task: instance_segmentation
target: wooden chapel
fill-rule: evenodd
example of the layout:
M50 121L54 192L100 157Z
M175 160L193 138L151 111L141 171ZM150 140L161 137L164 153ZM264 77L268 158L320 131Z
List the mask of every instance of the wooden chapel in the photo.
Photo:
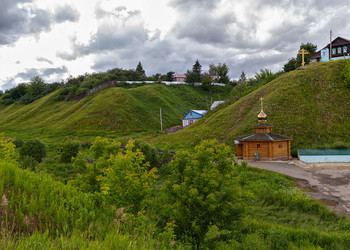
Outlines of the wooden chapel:
M254 133L246 135L239 136L235 138L236 150L236 155L238 159L249 160L259 160L263 161L280 160L291 160L291 141L293 138L286 136L273 133L272 132L273 125L266 123L267 117L263 110L263 97L260 98L261 104L261 111L258 116L258 124L253 125Z

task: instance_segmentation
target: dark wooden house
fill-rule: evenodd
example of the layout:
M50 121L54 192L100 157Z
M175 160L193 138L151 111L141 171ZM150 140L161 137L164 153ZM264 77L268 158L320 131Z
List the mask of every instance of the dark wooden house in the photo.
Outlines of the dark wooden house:
M253 125L254 133L246 135L239 136L235 138L236 150L236 155L238 159L249 160L263 160L267 161L274 160L291 160L291 141L293 138L286 136L273 133L272 132L273 125L266 123L267 115L263 112L262 98L261 101L261 111L258 116L258 124Z
M340 37L335 38L331 43L332 46L329 44L325 47L319 51L312 55L311 60L313 62L321 62L333 60L343 59L350 58L350 40Z

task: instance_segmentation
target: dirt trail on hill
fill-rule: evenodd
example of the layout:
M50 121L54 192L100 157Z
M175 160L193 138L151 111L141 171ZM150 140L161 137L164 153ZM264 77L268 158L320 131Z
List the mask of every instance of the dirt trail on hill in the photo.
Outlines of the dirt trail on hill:
M287 162L266 162L248 161L248 165L284 174L292 177L298 181L299 186L305 190L309 195L310 197L318 200L339 215L344 215L350 219L350 163L330 163L308 164L303 163L297 160Z

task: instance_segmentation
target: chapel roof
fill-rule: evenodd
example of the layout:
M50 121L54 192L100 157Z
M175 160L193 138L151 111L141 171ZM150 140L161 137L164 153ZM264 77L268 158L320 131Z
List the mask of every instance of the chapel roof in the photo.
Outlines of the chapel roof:
M291 140L294 138L278 134L272 133L251 133L253 134L244 135L234 138L239 141L274 141L287 140Z

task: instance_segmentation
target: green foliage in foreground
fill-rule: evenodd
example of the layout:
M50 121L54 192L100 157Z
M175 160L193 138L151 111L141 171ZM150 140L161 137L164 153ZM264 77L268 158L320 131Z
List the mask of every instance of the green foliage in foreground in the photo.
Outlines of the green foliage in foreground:
M327 248L346 249L350 244L350 223L343 218L339 218L316 201L310 198L295 187L294 181L282 175L249 167L244 162L241 166L235 161L229 148L214 141L203 141L195 149L195 153L181 152L167 165L163 165L158 179L155 169L151 169L144 160L144 155L130 143L122 150L117 142L96 138L95 143L100 147L93 147L84 152L79 152L74 164L81 173L81 177L67 184L55 181L49 175L20 169L15 162L11 163L7 162L10 151L0 157L0 248L5 249L25 248L48 249L94 249L98 248L111 249L163 249L167 248L240 249L258 248L263 249ZM101 151L97 162L87 163L84 156L93 155L97 148ZM14 145L11 141L2 140L2 145Z
M342 72L349 60L339 60L330 62L311 64L304 70L297 70L286 73L235 102L226 104L215 112L211 112L202 119L189 127L176 133L162 136L153 140L152 144L158 147L169 144L190 148L199 143L203 139L210 139L214 138L233 146L234 137L254 132L252 126L257 123L257 116L260 111L260 97L264 97L264 110L268 117L267 122L274 125L273 132L293 137L292 146L292 153L296 154L296 149L300 148L350 147L350 89L346 86Z
M195 246L199 247L203 245L207 233L215 228L217 236L232 234L232 231L239 227L245 208L244 196L239 183L239 179L235 172L237 164L230 148L224 145L217 145L217 141L204 141L195 148L195 154L190 154L187 152L178 153L167 167L172 171L166 183L165 188L168 199L166 203L169 204L168 212L169 220L174 222L175 232L179 239L190 242Z

